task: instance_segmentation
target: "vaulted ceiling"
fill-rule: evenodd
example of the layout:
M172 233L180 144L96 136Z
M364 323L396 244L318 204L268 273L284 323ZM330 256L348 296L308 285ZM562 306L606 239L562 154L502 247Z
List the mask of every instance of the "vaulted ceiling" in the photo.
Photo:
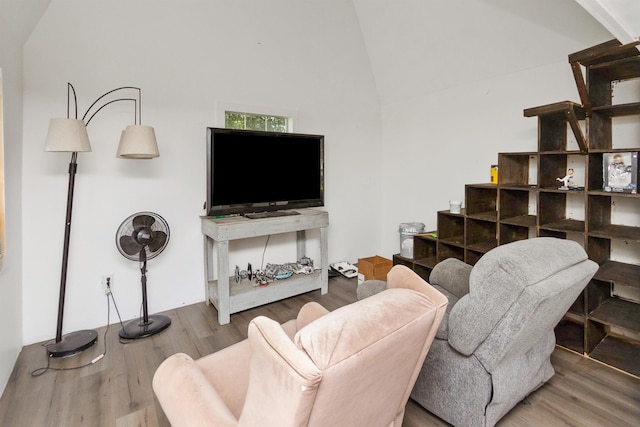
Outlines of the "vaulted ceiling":
M613 39L612 29L615 25L624 43L640 35L640 21L637 16L640 9L640 1L633 0L458 0L454 2L443 0L353 0L382 105L395 103L448 88L461 82L471 82L568 60L567 54Z
M628 43L639 39L640 35L640 3L636 0L575 0L584 8L617 38L621 43Z
M353 0L373 72L376 79L380 101L384 105L446 88L459 82L497 76L564 60L569 53L565 47L575 41L576 49L585 49L583 29L589 28L591 33L585 38L596 44L615 37L625 44L640 37L640 1L634 0ZM27 37L51 0L31 0L25 4L22 0L5 0L0 22ZM21 9L19 14L13 13L13 9ZM17 15L23 19L8 19ZM602 28L592 25L598 21Z

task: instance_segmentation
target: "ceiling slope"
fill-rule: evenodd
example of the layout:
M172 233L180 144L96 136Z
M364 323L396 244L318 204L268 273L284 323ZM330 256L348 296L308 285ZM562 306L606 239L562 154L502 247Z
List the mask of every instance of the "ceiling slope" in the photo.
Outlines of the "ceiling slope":
M603 25L607 29L611 32L614 37L624 44L640 39L640 2L637 0L576 0L579 4Z
M453 87L457 85L513 73L567 60L568 54L613 38L611 34L574 0L457 0L453 2L445 0L353 0L378 90L380 101L383 106Z

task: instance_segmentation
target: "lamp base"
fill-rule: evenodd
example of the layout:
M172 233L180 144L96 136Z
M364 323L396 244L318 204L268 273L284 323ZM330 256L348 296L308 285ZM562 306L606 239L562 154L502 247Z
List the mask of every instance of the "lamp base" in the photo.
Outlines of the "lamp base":
M62 337L60 342L55 342L46 346L49 357L65 357L74 355L81 352L95 344L98 338L98 333L94 330L81 330L67 334Z
M148 315L148 322L145 323L142 318L132 320L125 324L121 329L119 333L119 336L124 339L136 339L145 338L165 330L171 324L171 320L168 316L160 315Z

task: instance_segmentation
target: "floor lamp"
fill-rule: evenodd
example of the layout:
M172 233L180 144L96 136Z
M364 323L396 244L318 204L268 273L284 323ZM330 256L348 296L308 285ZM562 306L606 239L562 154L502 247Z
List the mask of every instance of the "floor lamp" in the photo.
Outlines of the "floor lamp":
M78 153L92 151L86 128L95 115L108 105L117 102L134 102L135 106L134 124L129 126L122 132L117 152L117 157L137 159L151 159L159 156L155 133L153 127L141 125L141 88L127 86L114 89L100 96L87 110L82 119L78 119L77 99L75 89L69 82L67 89L67 118L57 118L51 119L47 136L45 150L56 152L71 152L71 160L69 166L69 176L60 285L56 337L54 341L46 345L49 357L62 357L74 355L90 347L97 342L97 332L93 330L81 330L62 335L68 262L74 188ZM134 92L134 97L118 97L114 93ZM73 94L74 118L70 118L71 95ZM110 99L112 95L117 99Z

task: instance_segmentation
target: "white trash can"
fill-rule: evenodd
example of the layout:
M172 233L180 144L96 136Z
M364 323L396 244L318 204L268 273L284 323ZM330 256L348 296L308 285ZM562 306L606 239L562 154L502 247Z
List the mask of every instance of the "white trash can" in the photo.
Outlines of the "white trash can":
M423 233L425 228L425 224L416 222L411 222L407 223L401 223L399 227L400 237L400 256L411 259L413 258L413 235L416 234Z

